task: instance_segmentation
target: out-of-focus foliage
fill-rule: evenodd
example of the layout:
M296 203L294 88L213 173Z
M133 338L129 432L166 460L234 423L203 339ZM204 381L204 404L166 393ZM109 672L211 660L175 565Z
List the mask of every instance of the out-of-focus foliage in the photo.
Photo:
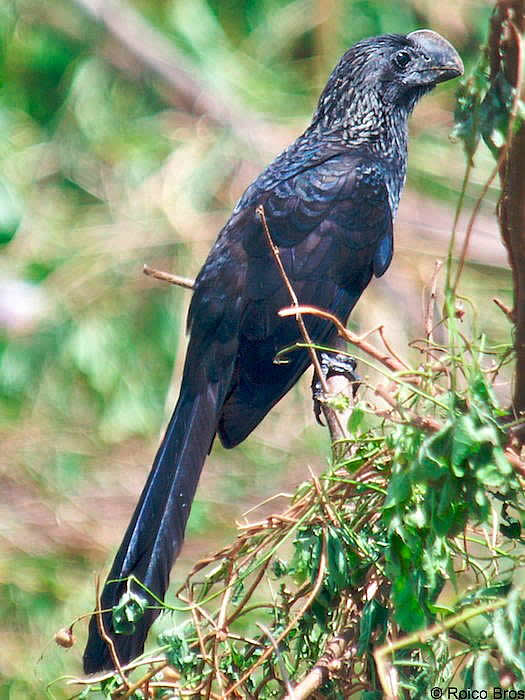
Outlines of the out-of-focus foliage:
M44 683L76 663L45 645L66 619L91 608L93 601L92 569L101 567L120 536L148 468L165 412L166 395L172 377L180 374L186 293L152 282L141 274L142 263L194 275L235 200L258 171L305 126L330 68L348 45L366 35L431 27L454 41L468 64L476 60L489 9L485 2L422 2L266 0L260 2L208 0L137 0L133 7L188 58L212 95L236 102L271 126L247 142L236 132L188 112L176 94L73 0L3 0L0 4L0 480L3 496L1 509L0 626L3 642L0 669L7 698L23 698L40 693ZM459 150L448 142L453 88L446 86L427 99L415 116L412 129L410 184L416 190L398 221L398 260L390 278L371 290L365 315L358 308L354 321L391 323L394 334L418 327L421 283L427 283L435 255L445 254L449 217L446 204L453 201L463 173ZM326 437L313 427L308 403L297 394L243 447L228 455L219 449L209 462L190 525L196 538L213 522L213 538L239 515L238 502L251 503L303 479L303 455L325 457ZM488 244L489 255L477 250L466 290L473 295L482 284L485 304L489 279L493 295L505 296L509 280ZM508 328L496 309L488 321L492 341L503 338ZM284 415L297 432L281 431L279 420ZM481 172L489 156L476 155ZM429 195L437 195L444 204L430 204ZM208 539L199 552L212 548Z

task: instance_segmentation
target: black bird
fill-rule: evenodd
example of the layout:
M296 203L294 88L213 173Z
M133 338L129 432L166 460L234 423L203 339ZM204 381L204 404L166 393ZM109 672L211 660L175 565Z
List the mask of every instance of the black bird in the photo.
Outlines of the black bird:
M372 277L383 275L393 257L393 223L405 178L407 155L407 119L419 98L439 83L463 74L462 60L448 41L428 29L404 35L385 35L360 41L345 53L328 79L310 125L302 135L270 164L245 192L221 232L197 278L188 317L190 336L180 395L148 479L104 587L101 602L103 610L115 606L128 585L109 581L133 575L162 600L168 586L170 570L182 546L185 528L203 464L217 432L224 447L234 447L245 438L300 377L310 364L306 350L295 350L286 365L273 363L276 352L301 340L295 318L281 319L276 313L291 302L268 246L256 208L262 204L270 231L300 302L329 310L344 323ZM115 634L110 613L103 614L104 626L113 639L120 661L124 664L142 652L147 634L159 610L148 609L131 635ZM84 669L88 674L114 667L105 642L101 639L94 615L84 656ZM326 346L335 343L334 325L313 316L305 320L313 341ZM132 590L145 597L144 591L132 583Z

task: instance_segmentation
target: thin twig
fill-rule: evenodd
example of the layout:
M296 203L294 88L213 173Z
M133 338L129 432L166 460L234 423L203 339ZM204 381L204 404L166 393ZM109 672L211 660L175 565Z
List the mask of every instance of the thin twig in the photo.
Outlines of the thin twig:
M180 286L187 289L194 290L195 286L195 281L190 278L177 275L156 269L144 264L143 269L144 274L169 283L175 285Z
M309 346L308 351L316 372L325 394L329 394L329 389L326 380L322 371L318 357L313 346L313 342L307 330L301 315L299 301L288 277L281 259L279 249L274 243L270 233L265 214L263 205L259 205L256 209L256 213L261 220L266 239L270 248L282 279L287 289L293 304L294 312L300 331L305 343ZM283 315L280 311L278 315Z
M394 409L399 412L404 420L425 431L438 432L443 426L435 419L429 416L420 416L402 406L381 386L376 386L375 393L388 403Z
M128 698L132 696L135 692L141 688L158 673L169 665L169 661L164 661L161 665L153 668L149 671L141 678L133 684L128 686L127 690L123 697Z
M212 657L217 681L221 694L223 693L223 681L220 668L220 661L217 653L219 644L224 638L226 614L227 607L231 597L232 593L234 574L233 568L235 563L231 560L229 564L229 571L228 580L221 604L220 610L217 622L216 632L214 638Z
M113 640L111 638L107 633L104 626L103 617L103 613L101 605L100 576L95 576L96 602L96 609L94 613L96 616L98 630L101 638L107 644L114 667L118 672L121 677L123 682L128 690L130 687L130 683L119 660Z
M433 333L434 329L433 316L433 310L437 295L437 281L438 275L443 265L442 261L436 261L435 264L431 280L430 290L427 303L424 312L424 322L426 338L429 342L433 342Z
M399 362L407 371L411 369L407 363L406 364L393 349L390 344L385 335L384 330L384 325L381 324L377 329L378 332L385 347L392 357Z
M323 542L323 548L321 554L317 578L314 586L306 601L301 607L298 613L290 622L282 633L277 637L276 642L278 644L288 635L290 631L304 615L315 599L323 583L324 576L326 569L326 542L324 537ZM237 688L245 682L251 675L270 655L273 651L273 647L269 646L246 673L232 686L225 693L224 698L228 697Z
M517 67L517 77L511 110L509 116L505 143L502 147L495 165L488 179L485 183L478 198L474 206L466 228L464 240L459 259L459 262L454 283L452 289L453 296L455 296L465 263L467 251L469 245L474 224L479 212L482 203L493 181L498 174L507 158L511 144L513 131L517 116L521 97L521 88L523 80L523 70L522 61L519 59ZM510 21L508 25L511 30L514 34L518 45L521 46L521 37L514 23Z
M273 647L278 662L282 677L287 689L289 700L299 700L295 693L293 688L290 682L286 667L283 661L281 653L277 642L271 632L266 626L259 622L255 623L269 639Z
M405 366L397 359L393 355L381 353L375 346L363 339L370 333L368 333L363 336L359 336L346 328L336 316L325 310L309 305L298 305L300 306L281 309L279 315L285 317L298 314L312 314L331 321L337 328L339 334L349 342L359 348L372 357L383 364L393 372L405 372ZM409 378L405 380L411 383L419 383L418 379L411 379Z
M95 674L85 678L72 678L67 681L67 685L78 685L83 686L88 685L92 685L114 677L114 671L106 671L106 672ZM166 657L164 656L160 656L146 657L139 660L141 661L133 661L122 667L124 671L128 672L147 664L162 663L166 661Z
M319 478L314 474L312 469L309 466L310 475L322 509L327 515L333 526L337 528L340 524L337 518L333 512L328 499L327 500L326 495L323 491Z
M236 609L228 618L225 625L230 626L233 621L241 615L245 607L249 601L264 575L270 563L270 559L267 559L261 566L259 572L241 600Z
M512 323L515 323L516 317L515 311L499 299L497 298L493 298L493 301L507 317Z

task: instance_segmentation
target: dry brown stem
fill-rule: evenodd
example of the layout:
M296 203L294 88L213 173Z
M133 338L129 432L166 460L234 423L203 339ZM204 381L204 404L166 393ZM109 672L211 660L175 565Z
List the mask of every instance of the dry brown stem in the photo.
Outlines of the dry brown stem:
M371 333L368 333L363 336L359 336L348 329L342 324L338 318L329 312L319 308L307 305L301 305L297 307L286 308L279 310L279 315L284 317L297 314L298 312L302 314L312 314L331 321L337 328L339 335L385 366L393 372L406 372L407 365L403 362L390 350L390 345L385 345L389 350L388 354L383 353L365 339ZM419 377L410 377L405 374L403 378L406 381L413 384L419 384ZM384 340L384 335L381 331L380 335ZM380 326L376 330L378 331L384 327Z
M498 161L499 172L502 188L498 211L501 234L509 255L509 260L512 271L514 288L514 306L512 314L515 324L516 375L513 399L514 412L517 417L525 412L525 179L523 165L525 161L525 121L521 122L514 134L511 128L514 122L515 109L513 105L509 128L509 136ZM490 79L494 85L501 73L516 90L514 104L525 97L525 91L523 87L523 37L525 33L525 0L498 0L491 22L489 41ZM525 440L525 430L521 430L518 436L523 443Z
M187 289L193 290L195 286L195 282L193 279L177 275L156 269L144 264L143 267L143 273L156 279L167 282L174 285L180 286Z
M269 230L263 206L259 205L256 209L256 213L261 220L265 236L279 271L281 277L288 291L293 305L291 309L295 309L294 314L300 331L307 348L315 372L322 387L323 393L327 398L330 390L322 370L320 364L316 351L301 314L299 301L292 285L288 277L281 259L279 249L274 243ZM347 436L346 431L342 424L336 411L332 409L322 400L321 407L329 428L331 436L333 442L340 440L344 440Z
M96 616L97 624L100 636L106 644L107 644L114 667L118 672L126 688L129 689L131 685L126 675L118 657L115 646L113 641L106 631L104 626L103 615L104 611L102 610L101 601L100 577L96 576L95 582L96 590L96 609L94 613Z
M332 672L339 669L343 657L348 654L349 649L355 641L359 631L359 622L355 621L354 625L344 630L341 634L327 642L325 652L315 665L309 672L302 681L297 684L293 689L293 694L286 695L285 700L304 700L310 697L324 684L328 681Z
M275 640L278 645L288 634L292 628L296 625L298 620L302 618L304 614L310 607L312 603L315 599L321 587L326 569L326 542L324 542L320 560L318 573L314 587L296 615L289 623L283 631ZM245 674L234 684L228 689L224 696L225 699L231 694L251 676L254 670L260 666L273 652L273 646L271 645L265 651Z
M508 306L498 298L493 298L493 300L496 305L507 317L514 324L516 320L514 310Z

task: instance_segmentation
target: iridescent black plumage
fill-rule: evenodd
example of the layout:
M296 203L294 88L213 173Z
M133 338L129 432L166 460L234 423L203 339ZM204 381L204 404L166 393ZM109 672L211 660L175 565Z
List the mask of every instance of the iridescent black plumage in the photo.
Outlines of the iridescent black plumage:
M406 35L390 35L364 40L347 51L330 76L309 128L249 186L220 234L196 280L187 326L191 332L179 399L137 507L107 581L133 575L162 599L168 585L170 569L181 547L186 524L202 466L217 432L225 447L233 447L245 438L310 365L306 351L294 351L288 364L273 364L277 351L301 340L295 319L280 319L276 312L290 302L254 209L262 203L273 239L279 248L286 271L301 302L328 309L344 323L372 276L385 273L393 253L392 225L406 173L407 119L417 100L437 83L462 74L461 60L450 44L433 32L425 30ZM110 614L104 614L104 625L113 638L120 661L127 662L142 651L147 633L158 611L148 610L130 637L113 633ZM113 667L110 656L93 617L84 659L86 673ZM311 316L306 321L312 340L326 346L334 341L333 325ZM102 596L103 609L117 605L127 583L106 583Z

